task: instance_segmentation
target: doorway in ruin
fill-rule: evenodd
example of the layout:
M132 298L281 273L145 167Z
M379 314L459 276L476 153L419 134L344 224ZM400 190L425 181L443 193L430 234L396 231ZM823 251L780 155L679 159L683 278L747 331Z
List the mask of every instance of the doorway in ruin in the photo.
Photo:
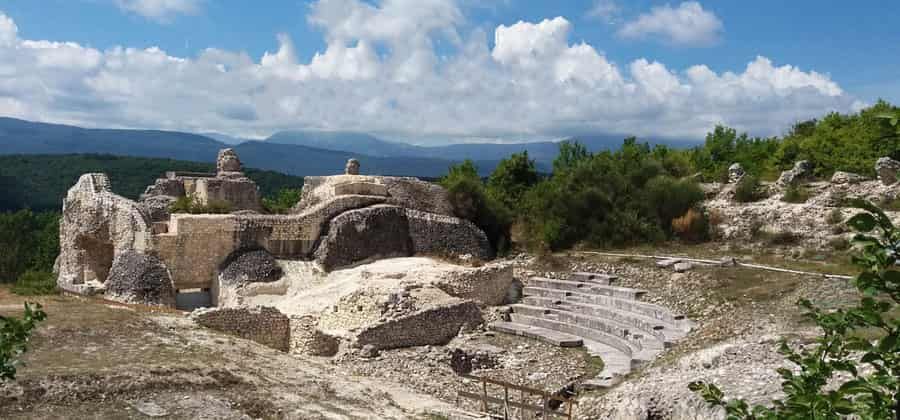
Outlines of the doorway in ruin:
M105 283L113 263L114 253L114 247L110 238L108 226L104 226L90 234L84 234L78 237L76 244L81 253L83 271L81 279L82 283L89 282L94 282Z
M184 289L176 290L176 309L187 311L192 311L201 308L213 307L211 290L208 288L198 289Z

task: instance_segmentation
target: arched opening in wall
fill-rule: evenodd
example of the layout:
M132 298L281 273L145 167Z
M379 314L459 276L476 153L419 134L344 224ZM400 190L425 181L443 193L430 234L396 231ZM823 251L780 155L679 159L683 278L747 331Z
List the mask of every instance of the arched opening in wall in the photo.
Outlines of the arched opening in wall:
M187 311L192 311L200 308L213 307L212 296L211 290L208 288L197 288L195 289L184 289L176 290L176 309Z
M114 248L109 236L109 227L103 226L93 234L79 236L76 242L76 246L80 249L83 260L83 265L82 282L95 282L104 283L107 278L113 262L114 254Z

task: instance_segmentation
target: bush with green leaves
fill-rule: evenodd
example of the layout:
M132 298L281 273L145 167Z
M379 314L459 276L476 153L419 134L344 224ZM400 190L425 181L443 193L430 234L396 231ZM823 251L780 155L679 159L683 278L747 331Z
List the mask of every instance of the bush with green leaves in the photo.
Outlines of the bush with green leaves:
M450 202L457 217L471 221L484 231L494 251L499 254L505 254L511 246L510 233L513 217L511 210L492 194L489 193L483 182L478 175L477 169L472 161L467 160L462 163L449 168L448 175L440 180L440 184L447 189Z
M58 292L57 287L57 278L54 273L47 271L41 271L29 270L19 276L15 284L12 286L11 291L15 294L23 296L34 296L55 294Z
M900 232L880 209L869 203L856 200L853 205L866 211L851 217L846 223L857 232L852 243L861 251L852 260L862 270L852 281L862 296L857 306L845 309L822 310L806 299L799 302L805 313L823 332L812 345L794 347L783 340L778 349L797 369L781 368L777 370L783 379L782 386L785 396L768 406L751 406L742 399L727 400L721 390L713 384L695 381L688 386L712 405L723 407L729 420L822 419L900 419L900 319L897 314L900 297L900 271L897 266L900 248ZM861 330L876 334L861 334Z
M490 194L508 209L517 209L524 194L539 181L539 177L534 160L529 159L527 151L520 153L513 153L509 158L501 160L489 177L486 185L488 193Z
M758 178L752 175L745 175L738 182L735 188L734 195L735 201L742 203L747 203L761 200L766 197L762 190L762 187Z
M809 199L810 195L809 191L805 187L798 185L790 185L786 188L782 198L783 202L798 204L805 203Z
M284 214L289 213L293 206L299 202L301 195L301 189L291 188L280 189L274 197L264 197L262 200L262 206L268 213L275 214Z
M703 193L694 180L675 178L659 159L669 154L629 138L624 141L621 148L615 152L607 151L592 154L576 143L564 143L560 145L560 156L554 163L555 171L549 179L543 180L525 194L520 207L529 243L534 248L554 250L562 249L581 243L593 246L612 246L664 240L672 235L672 219L683 215L703 199Z
M22 354L28 349L28 344L31 334L36 327L38 323L46 319L46 314L42 309L41 304L26 303L24 305L24 312L21 318L0 315L0 380L14 380L19 366L23 364L20 359Z

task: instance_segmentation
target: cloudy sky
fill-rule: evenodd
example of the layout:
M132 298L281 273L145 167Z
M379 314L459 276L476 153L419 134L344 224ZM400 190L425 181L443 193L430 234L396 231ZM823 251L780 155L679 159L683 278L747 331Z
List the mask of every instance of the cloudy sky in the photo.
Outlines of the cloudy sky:
M852 111L881 98L900 104L900 32L896 27L900 2L793 0L668 2L641 0L526 1L522 0L268 0L261 2L198 0L0 0L0 116L101 127L155 128L261 137L286 128L363 131L424 144L452 141L549 139L587 133L633 134L647 138L697 139L719 122L759 135L782 134L793 122L833 111Z

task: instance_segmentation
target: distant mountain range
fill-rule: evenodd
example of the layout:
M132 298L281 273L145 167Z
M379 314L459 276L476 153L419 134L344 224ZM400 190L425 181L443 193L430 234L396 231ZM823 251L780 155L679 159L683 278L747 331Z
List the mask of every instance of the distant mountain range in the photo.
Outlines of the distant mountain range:
M330 150L343 151L382 157L395 157L402 156L453 160L458 161L469 159L476 160L499 161L515 153L527 151L530 158L534 159L543 170L550 168L558 152L559 143L550 141L521 143L464 143L441 146L428 147L384 140L369 134L352 132L296 131L283 131L274 134L264 141L268 143L299 145ZM592 152L618 149L626 136L618 135L584 135L577 137L577 141L583 144ZM652 143L665 144L676 147L685 147L697 145L700 141L689 141L673 140Z
M325 175L341 173L348 158L357 158L361 163L363 173L373 174L439 177L446 173L448 167L465 159L473 159L483 176L489 174L500 160L514 153L526 150L542 172L548 172L559 146L554 142L498 144L491 143L467 144L427 147L385 140L365 133L310 131L285 131L276 133L263 141L247 140L215 133L201 135L174 131L106 129L89 129L65 125L41 123L0 117L0 155L19 154L49 154L102 153L115 155L175 159L202 162L214 162L218 149L232 146L246 166L277 171L293 175ZM578 140L592 151L618 148L622 141L621 136L579 136ZM692 145L698 142L672 142L679 145Z

